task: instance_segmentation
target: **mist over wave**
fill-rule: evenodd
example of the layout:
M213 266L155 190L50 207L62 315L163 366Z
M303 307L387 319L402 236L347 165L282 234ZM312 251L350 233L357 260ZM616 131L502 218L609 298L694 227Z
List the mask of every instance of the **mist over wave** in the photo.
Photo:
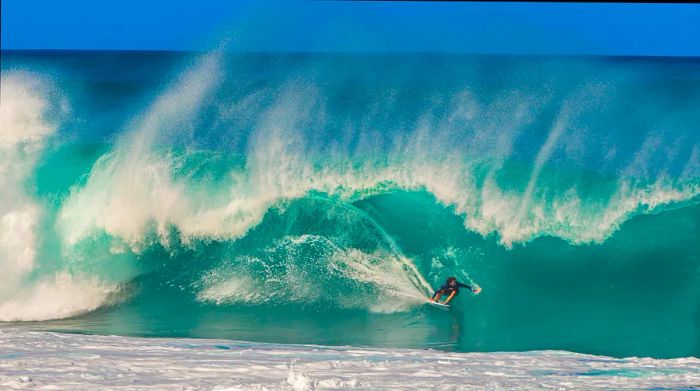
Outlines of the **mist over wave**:
M365 55L217 54L114 54L103 60L68 53L8 54L2 68L2 99L0 241L0 321L60 319L95 311L89 321L63 324L80 330L159 335L165 329L206 336L225 336L238 313L238 335L255 326L269 330L250 338L278 338L262 311L287 311L307 329L322 328L313 314L331 311L348 328L358 316L374 327L383 322L406 322L405 314L418 311L405 340L431 341L424 325L444 321L422 311L423 298L449 274L484 287L484 294L472 300L465 293L454 306L472 311L456 317L480 316L491 337L475 334L452 341L460 349L569 348L608 354L698 354L692 327L697 316L698 249L698 204L700 184L700 70L694 61L484 57L421 55ZM659 269L655 283L663 286L658 305L675 294L688 300L659 319L681 318L669 348L650 345L604 347L601 341L618 337L656 306L630 305L627 321L614 317L621 300L650 289L650 280L631 275L641 265ZM540 315L541 322L564 325L586 316L612 321L611 332L570 347L565 336L547 343L544 334L515 343L506 335L529 315L506 326L503 317L518 304ZM165 326L144 321L128 327L124 320L136 313L158 315ZM567 287L578 293L565 311L556 300ZM183 324L170 315L180 310L208 325ZM591 308L576 308L592 285L599 290L588 299ZM309 342L324 341L321 331L305 335ZM639 333L640 340L650 337L648 324ZM525 295L527 304L512 299Z

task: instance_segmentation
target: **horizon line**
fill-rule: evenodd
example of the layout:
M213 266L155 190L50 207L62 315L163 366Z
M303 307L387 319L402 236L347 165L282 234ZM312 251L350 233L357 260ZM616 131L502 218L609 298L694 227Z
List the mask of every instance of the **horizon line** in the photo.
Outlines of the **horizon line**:
M467 52L445 51L306 51L284 50L207 50L187 49L135 48L131 49L101 48L14 48L8 49L0 48L0 53L23 52L78 52L82 53L97 52L149 53L202 54L220 51L229 54L276 54L307 55L311 54L324 55L418 55L487 56L500 57L504 56L521 57L593 57L616 58L643 58L700 59L700 55L670 54L659 55L651 54L612 54L590 53L519 53L497 52Z

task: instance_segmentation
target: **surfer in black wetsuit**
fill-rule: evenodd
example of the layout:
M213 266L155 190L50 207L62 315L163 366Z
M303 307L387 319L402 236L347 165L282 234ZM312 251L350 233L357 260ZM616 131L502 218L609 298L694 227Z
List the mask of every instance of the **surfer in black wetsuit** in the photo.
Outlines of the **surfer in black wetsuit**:
M444 285L440 287L440 289L436 291L432 298L430 298L431 301L439 303L440 298L444 295L448 295L447 299L441 304L447 305L459 292L459 288L461 287L470 289L473 293L478 294L481 290L481 288L477 286L473 287L469 286L469 285L458 282L455 277L449 277Z

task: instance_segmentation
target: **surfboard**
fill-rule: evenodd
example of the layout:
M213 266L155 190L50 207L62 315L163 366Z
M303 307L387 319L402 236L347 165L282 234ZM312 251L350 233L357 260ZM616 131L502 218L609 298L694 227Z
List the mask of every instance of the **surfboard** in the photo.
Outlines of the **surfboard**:
M445 304L440 303L431 301L428 301L428 305L429 304L433 306L441 309L445 309L445 310L450 308L450 306Z

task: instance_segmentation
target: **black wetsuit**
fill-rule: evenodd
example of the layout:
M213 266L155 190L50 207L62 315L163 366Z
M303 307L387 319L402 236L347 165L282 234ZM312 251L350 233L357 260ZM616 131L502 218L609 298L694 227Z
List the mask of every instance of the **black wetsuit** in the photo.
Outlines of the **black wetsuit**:
M458 282L457 283L456 285L452 286L447 283L440 287L435 293L433 297L434 297L439 293L441 293L449 296L452 292L455 292L456 297L459 293L459 289L460 287L467 288L473 291L473 288L469 285Z

